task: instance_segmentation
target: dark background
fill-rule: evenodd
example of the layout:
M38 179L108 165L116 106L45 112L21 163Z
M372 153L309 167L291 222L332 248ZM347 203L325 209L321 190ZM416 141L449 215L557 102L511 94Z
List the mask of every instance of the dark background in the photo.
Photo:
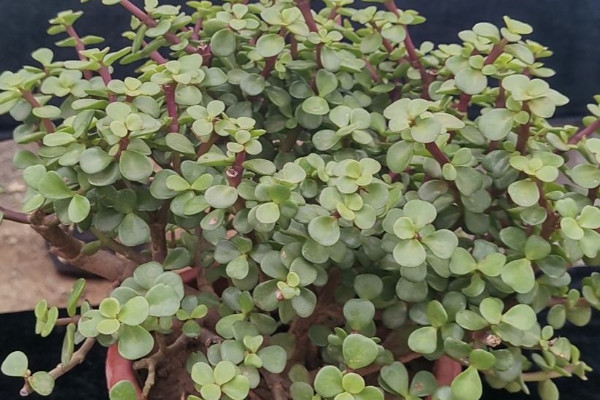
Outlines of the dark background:
M416 44L428 39L438 44L456 42L459 30L470 29L476 22L487 21L501 26L503 14L530 23L535 29L530 38L546 45L555 51L555 55L546 60L547 65L559 73L550 80L551 85L572 100L568 105L559 109L557 116L565 119L585 115L585 106L600 89L600 1L596 0L460 0L440 1L404 0L396 2L400 7L416 9L429 20L423 25L412 27L411 31ZM128 27L128 13L119 6L105 7L97 0L82 4L77 0L0 0L0 70L15 70L24 64L31 63L30 53L40 47L50 47L65 36L48 37L45 33L48 26L47 21L63 9L83 9L85 13L75 26L80 35L94 34L104 36L108 41L98 46L109 45L115 50L128 45L120 36L120 32ZM0 315L0 361L10 352L17 349L25 350L30 359L30 364L34 370L52 369L59 361L62 335L56 333L44 339L35 336L33 312ZM103 349L97 346L82 366L58 380L56 392L48 399L61 400L106 400L107 396L104 380ZM600 331L600 323L595 312L595 321L584 329L568 327L561 332L582 349L583 356L596 370L600 370L600 342L597 338ZM600 398L600 373L594 372L587 383L574 378L557 380L563 400L591 400ZM21 381L0 377L0 400L17 399ZM502 391L487 394L486 400L524 399L528 396L510 396ZM4 115L0 120L0 130L5 138L15 123ZM58 59L73 58L73 49L54 49ZM183 0L171 0L171 3L185 4Z

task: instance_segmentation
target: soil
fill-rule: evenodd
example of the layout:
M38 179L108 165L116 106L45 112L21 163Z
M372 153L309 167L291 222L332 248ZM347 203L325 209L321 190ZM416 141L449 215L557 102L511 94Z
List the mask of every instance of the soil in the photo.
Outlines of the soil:
M49 304L63 308L76 276L66 276L58 273L48 254L44 240L27 225L20 224L9 221L2 221L0 228L0 294L0 313L28 310L32 309L39 300L45 298ZM4 207L19 211L26 187L21 177L21 171L15 170L12 165L12 158L17 149L24 148L11 141L2 141L0 145L0 184L4 191L0 196L0 204ZM84 296L95 305L110 291L110 283L97 279L88 279Z

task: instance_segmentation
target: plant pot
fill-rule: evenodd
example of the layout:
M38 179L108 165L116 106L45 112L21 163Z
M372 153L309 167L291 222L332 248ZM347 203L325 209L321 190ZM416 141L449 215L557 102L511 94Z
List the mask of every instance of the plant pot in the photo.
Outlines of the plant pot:
M109 390L116 384L121 381L127 381L131 383L135 389L138 400L146 400L142 395L142 390L140 386L138 378L133 368L133 362L122 358L118 352L117 345L114 345L108 348L106 359L106 365L105 369L107 385Z

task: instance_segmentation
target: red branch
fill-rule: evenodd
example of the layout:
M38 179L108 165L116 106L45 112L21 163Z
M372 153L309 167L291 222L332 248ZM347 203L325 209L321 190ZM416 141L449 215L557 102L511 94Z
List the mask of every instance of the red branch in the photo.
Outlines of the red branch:
M130 12L145 25L152 28L157 26L157 22L149 15L139 8L129 0L121 0L120 4L126 9ZM170 43L175 45L180 43L180 39L176 34L172 33L165 33L164 36ZM184 50L189 54L193 54L198 51L191 45L187 45Z
M404 44L412 67L418 70L420 74L423 85L422 94L421 96L425 99L429 99L428 89L431 82L430 75L428 75L425 69L420 60L413 42L406 26L404 26L406 34L404 41ZM393 12L396 16L400 16L400 12L396 6L393 0L388 0L384 3L389 12Z
M600 120L595 120L589 125L578 132L574 135L568 140L568 144L576 144L582 139L592 134L599 128L600 128Z
M245 150L241 152L236 154L234 165L228 168L226 172L227 178L230 186L235 187L239 186L241 182L243 175L243 168L242 164L245 160L246 154Z
M504 48L508 42L504 37L499 43L495 44L490 52L484 61L484 65L489 65L495 62L496 59L501 55Z
M318 28L312 14L312 10L310 6L310 0L295 0L296 5L300 10L310 31L313 32L318 32ZM322 68L321 53L322 44L317 44L315 48L315 55L316 61L318 68Z
M426 150L427 149L438 163L442 166L450 162L449 158L446 156L435 142L425 143Z
M21 92L24 99L34 108L36 108L41 107L40 103L36 100L33 94L29 91L22 90ZM41 121L44 126L46 130L46 132L51 133L55 132L55 128L52 122L47 118L41 118Z
M521 154L525 154L526 147L530 134L530 125L531 124L528 123L524 124L519 127L518 138L516 148L517 152L518 150Z
M65 26L66 33L72 38L74 39L75 43L75 48L78 56L81 61L87 61L87 59L82 53L85 49L85 47L79 36L72 26ZM88 70L84 70L83 72L85 79L90 80L92 77L92 73Z
M170 126L169 125L170 132L179 133L178 111L177 106L175 99L175 84L169 84L163 86L165 94L165 98L167 109L168 114L171 119Z
M29 217L27 214L22 213L11 210L4 207L0 206L0 211L3 215L3 219L23 224L30 224Z

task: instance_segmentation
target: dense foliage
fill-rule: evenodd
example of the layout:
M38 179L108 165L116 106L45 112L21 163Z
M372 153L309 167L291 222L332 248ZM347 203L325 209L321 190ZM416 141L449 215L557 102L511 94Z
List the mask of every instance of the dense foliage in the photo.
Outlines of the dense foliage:
M525 38L533 28L506 16L502 28L484 22L459 33L461 44L412 43L407 29L426 20L413 10L398 10L392 0L356 10L350 0L332 0L316 13L307 0L262 0L257 3L190 1L187 9L147 0L141 9L129 0L101 0L106 5L120 5L132 13L130 29L123 34L132 43L124 49L95 48L101 37L79 37L73 26L82 12L64 11L51 21L50 34L67 36L56 44L76 48L76 60L57 61L45 47L33 53L36 65L0 75L0 111L23 123L13 132L17 143L39 143L39 151L20 150L13 159L28 185L24 214L4 209L4 218L29 224L50 242L54 252L81 268L115 281L115 288L96 309L81 299L85 282L78 281L68 301L68 317L58 319L58 310L41 301L36 308L37 332L46 337L58 325L67 325L61 364L51 372L30 372L25 354L12 352L1 366L4 374L26 378L22 393L50 394L56 379L81 361L93 343L113 346L138 369L149 370L143 393L151 397L156 371L193 342L200 351L189 354L188 371L196 391L186 394L188 400L317 400L380 400L395 399L478 400L484 378L493 388L527 392L532 381L543 400L559 399L553 378L576 375L583 379L589 369L568 339L553 332L568 322L581 326L589 321L592 308L600 308L600 275L587 278L581 291L570 288L569 268L596 257L600 249L600 211L596 202L600 183L600 140L586 138L600 127L599 104L591 104L581 132L574 126L553 126L548 120L567 99L544 81L555 73L541 62L552 53L542 45ZM112 400L136 399L134 387L123 381L111 391ZM134 64L137 73L122 80L111 77L117 64ZM74 231L91 231L98 240L85 244L71 236ZM577 153L584 160L575 165L566 161ZM180 399L183 389L173 388L174 398ZM536 315L549 308L547 319Z

